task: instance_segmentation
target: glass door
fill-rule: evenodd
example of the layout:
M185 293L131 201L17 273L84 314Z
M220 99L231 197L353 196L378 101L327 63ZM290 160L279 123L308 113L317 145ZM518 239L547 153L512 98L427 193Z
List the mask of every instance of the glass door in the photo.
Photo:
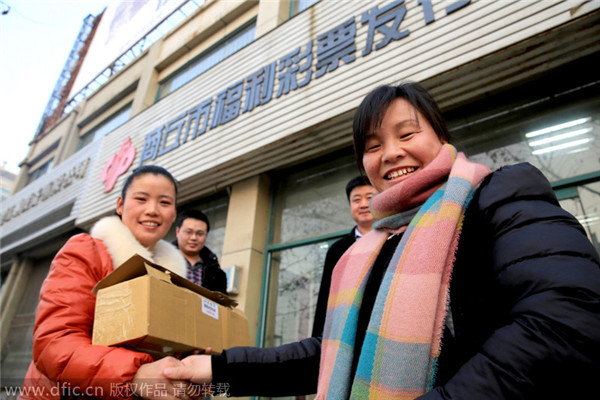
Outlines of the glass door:
M599 253L600 251L600 180L591 183L560 187L555 190L561 207L576 217L584 228L588 237Z
M323 267L327 251L330 245L336 241L340 235L336 234L308 241L289 244L283 248L274 250L269 253L269 275L266 323L264 334L264 347L273 347L304 339L311 335ZM297 400L314 399L315 395L291 397L278 397L277 399Z
M271 259L271 271L270 294L267 319L270 323L265 336L265 347L273 347L310 337L312 328L318 294L327 247L327 242L320 242L273 252Z

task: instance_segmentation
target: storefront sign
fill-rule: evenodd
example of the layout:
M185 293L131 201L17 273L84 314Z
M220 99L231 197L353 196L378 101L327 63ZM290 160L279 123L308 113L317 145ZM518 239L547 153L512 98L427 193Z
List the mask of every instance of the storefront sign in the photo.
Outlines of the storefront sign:
M87 158L81 162L62 174L57 178L51 181L41 188L22 199L19 203L9 207L4 212L0 221L0 226L25 212L43 203L50 198L69 187L76 181L84 178L91 158Z
M126 138L123 142L117 154L113 155L105 164L101 173L100 179L105 185L104 193L110 192L114 187L118 178L126 172L133 163L136 154L136 150L133 146L130 138Z
M150 132L146 135L140 159L140 166L146 161L154 160L203 134L208 130L228 123L241 115L270 102L273 98L275 78L277 77L279 84L275 99L308 85L313 79L318 79L328 73L332 73L343 63L348 64L355 61L357 48L355 40L356 32L356 22L354 16L339 25L316 37L316 64L313 72L313 41L309 40L307 44L296 49L232 84L217 94L216 99L211 98L207 99ZM398 41L410 35L409 29L402 29L401 25L408 11L403 0L395 0L382 7L375 6L361 13L360 23L368 27L367 39L361 55L366 58L373 50L379 51L393 41ZM432 0L415 0L421 6L426 25L435 22ZM459 0L444 9L446 14L450 14L470 4L470 0ZM384 37L376 43L376 33ZM213 116L208 124L214 102Z

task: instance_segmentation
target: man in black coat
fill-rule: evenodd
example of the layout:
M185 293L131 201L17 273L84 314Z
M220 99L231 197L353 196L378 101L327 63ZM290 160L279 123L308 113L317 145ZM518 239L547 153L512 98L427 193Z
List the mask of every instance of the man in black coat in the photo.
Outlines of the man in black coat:
M317 303L312 333L312 337L321 337L324 326L329 289L333 270L338 261L348 248L357 240L372 229L372 224L376 221L370 212L369 205L370 199L378 193L370 183L367 177L357 176L349 181L346 186L346 193L350 206L351 215L356 225L349 233L338 240L327 251Z
M226 274L220 267L217 257L205 244L210 227L208 217L202 212L198 210L189 210L181 214L177 220L176 229L176 233L177 239L172 243L179 248L187 263L187 278L191 281L208 289L213 291L217 291L227 294L227 281Z

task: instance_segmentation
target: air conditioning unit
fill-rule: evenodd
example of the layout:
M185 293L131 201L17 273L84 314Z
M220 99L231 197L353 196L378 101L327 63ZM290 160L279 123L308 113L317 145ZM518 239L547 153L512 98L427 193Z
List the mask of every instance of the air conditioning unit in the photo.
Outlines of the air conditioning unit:
M241 268L237 266L232 265L221 267L226 274L227 278L227 291L228 295L235 295L239 294L239 287L241 272Z

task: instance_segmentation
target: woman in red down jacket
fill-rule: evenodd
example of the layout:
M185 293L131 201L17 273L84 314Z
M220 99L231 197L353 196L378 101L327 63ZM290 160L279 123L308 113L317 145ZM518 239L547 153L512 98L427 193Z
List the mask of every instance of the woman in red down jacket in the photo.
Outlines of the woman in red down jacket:
M20 394L19 399L128 398L138 394L151 399L154 393L141 393L142 389L170 389L169 394L161 399L176 398L178 382L169 382L160 372L166 366L179 364L178 360L168 357L155 362L150 355L118 347L92 345L92 333L96 296L91 292L95 284L136 253L168 268L181 276L185 276L185 262L179 251L162 239L167 233L176 217L176 181L167 170L156 166L144 166L137 169L128 177L116 205L117 215L104 218L98 221L88 234L81 234L71 237L55 257L41 289L33 336L33 361L30 365Z

